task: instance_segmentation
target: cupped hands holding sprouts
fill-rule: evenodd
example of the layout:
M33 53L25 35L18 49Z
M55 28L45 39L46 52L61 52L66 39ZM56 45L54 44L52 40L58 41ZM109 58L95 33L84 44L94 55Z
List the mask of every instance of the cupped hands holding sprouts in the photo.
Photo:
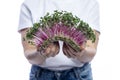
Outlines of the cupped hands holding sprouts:
M50 56L55 56L59 51L59 45L58 41L62 41L64 42L63 47L63 51L65 55L69 57L72 56L74 57L75 56L74 53L81 52L85 49L85 45L87 40L92 40L90 41L95 42L96 37L95 36L94 32L88 24L79 18L75 16L71 15L73 14L65 11L58 12L60 11L55 11L53 12L55 13L50 15L48 12L44 17L41 17L40 21L38 23L34 23L33 27L28 30L26 36L27 39L30 40L32 39L34 42L32 44L36 45L41 53L42 54L49 57ZM45 52L46 54L46 55L44 54ZM31 43L30 41L29 43Z

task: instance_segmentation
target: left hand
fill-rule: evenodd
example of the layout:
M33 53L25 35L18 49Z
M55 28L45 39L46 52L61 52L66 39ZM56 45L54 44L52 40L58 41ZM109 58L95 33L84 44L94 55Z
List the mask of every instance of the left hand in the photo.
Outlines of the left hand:
M74 58L82 56L82 55L84 52L85 47L86 43L83 43L82 48L82 50L81 51L77 51L70 46L69 44L64 42L63 45L63 53L69 58Z

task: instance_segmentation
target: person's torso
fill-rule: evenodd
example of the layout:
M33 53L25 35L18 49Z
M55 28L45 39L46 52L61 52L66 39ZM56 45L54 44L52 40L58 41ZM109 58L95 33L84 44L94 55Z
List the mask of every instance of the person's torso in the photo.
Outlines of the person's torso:
M26 4L28 8L29 9L32 16L33 23L38 22L41 16L42 18L47 12L52 13L55 11L53 10L63 11L67 11L73 13L73 15L77 16L81 19L87 22L89 22L88 19L89 15L88 15L91 8L92 8L90 2L90 1L94 1L92 0L26 0ZM63 54L62 47L63 42L60 41L60 50L59 54L54 57L51 57L47 59L46 60L44 64L43 64L39 66L44 67L55 70L66 69L74 67L81 67L83 64L79 61L75 59L69 58L68 58Z

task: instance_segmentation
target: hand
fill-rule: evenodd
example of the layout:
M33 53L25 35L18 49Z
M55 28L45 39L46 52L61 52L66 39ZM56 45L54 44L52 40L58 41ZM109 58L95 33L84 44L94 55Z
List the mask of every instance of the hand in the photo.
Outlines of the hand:
M73 46L71 46L67 43L64 42L63 45L63 52L67 57L71 58L75 58L79 56L82 56L83 52L84 54L85 43L83 44L81 49L83 50L79 51L76 51L76 50L71 47Z
M40 51L40 54L44 56L45 57L53 57L59 53L60 45L59 47L59 42L52 42L54 43L50 43L45 49Z

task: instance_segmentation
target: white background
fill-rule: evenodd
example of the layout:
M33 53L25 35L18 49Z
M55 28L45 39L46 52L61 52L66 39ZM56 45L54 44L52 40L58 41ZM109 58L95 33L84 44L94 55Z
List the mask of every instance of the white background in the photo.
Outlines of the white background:
M28 80L29 73L30 69L30 65L23 55L23 51L22 46L20 40L20 35L17 31L18 23L19 16L20 6L23 1L24 0L0 0L0 80ZM120 8L119 2L120 4L119 0L99 0L100 6L100 16L101 32L100 39L99 43L98 50L97 54L92 62L92 65L94 80L120 80L120 45L120 35L119 37L120 31L120 11L119 6Z

